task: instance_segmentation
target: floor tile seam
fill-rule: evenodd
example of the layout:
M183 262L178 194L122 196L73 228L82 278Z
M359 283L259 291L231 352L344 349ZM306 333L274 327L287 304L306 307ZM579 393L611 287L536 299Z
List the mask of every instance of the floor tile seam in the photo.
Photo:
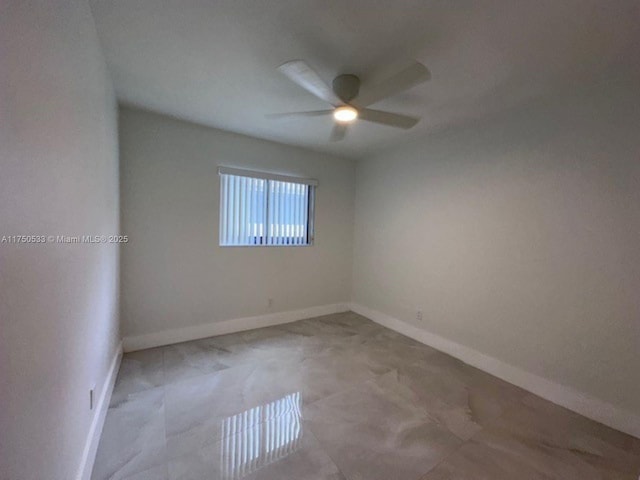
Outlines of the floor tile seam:
M223 372L229 369L235 367L227 366L225 368L214 370L208 371L188 376L184 378L178 378L171 380L164 380L162 386L167 387L174 386L182 382L198 378L217 374L218 373ZM237 366L242 366L241 364Z
M441 464L459 452L466 444L470 443L470 440L465 440L460 438L451 432L447 429L444 429L449 433L455 437L456 439L460 440L460 443L448 451L430 468L426 472L418 474L421 475L415 480L421 480L427 475L434 470ZM439 424L433 423L439 426Z
M136 458L140 457L144 453L141 451L139 451L125 461L111 477L109 477L109 480L113 479L118 472L126 467L132 463ZM135 471L128 477L132 477L146 471L156 467L165 463L166 461L166 456L163 461L153 465L140 471Z
M519 406L523 406L518 402L508 408L498 416L489 421L486 425L482 426L480 430L475 433L464 442L464 444L473 443L477 443L493 450L502 451L481 440L477 440L476 437L487 431L505 415L511 411L514 411ZM544 445L555 450L566 451L572 456L576 456L577 459L581 458L574 452L572 452L561 446L555 445ZM550 477L545 472L537 472L549 480L557 480L557 477ZM519 444L529 447L521 442L518 438L509 438L509 440L515 441ZM533 438L532 440L537 443L539 439ZM507 437L512 437L509 433Z
M430 473L443 463L455 455L466 445L472 441L470 440L464 440L460 439L461 443L457 446L447 453L439 460L427 471L421 474L417 480L422 480ZM456 438L460 438L456 436Z
M331 461L341 475L347 480L362 480L358 478L351 479L353 478L348 477L338 463L326 448L324 444L318 436L314 432L310 422L305 422L303 418L303 423L305 426L305 428L308 428L313 436L320 446L322 450L327 456Z
M215 375L220 373L225 372L230 369L250 366L254 366L254 362L249 362L245 363L241 363L234 365L223 364L227 367L226 368L215 370L208 371L196 374L182 378L179 377L175 379L169 381L165 379L167 369L163 368L163 387L169 387L174 386L186 381L191 381L197 378Z
M315 433L310 421L305 421L306 428L308 428L319 443L323 450L342 474L347 480L362 480L359 478L351 478L344 473L340 466L326 449L323 442ZM447 429L443 429L445 430L459 440L460 440L460 444L455 447L440 460L430 469L426 473L421 473L419 478L415 480L421 479L422 477L430 472L438 465L447 458L454 454L468 442L463 439L461 439ZM356 387L352 386L347 389L317 400L308 405L312 405L320 401L350 390ZM431 418L427 418L427 420L440 428L440 425ZM369 381L369 380L360 383L359 385L363 384Z
M518 401L503 410L500 414L484 423L484 425L477 424L482 427L476 432L469 437L466 441L475 441L476 437L486 431L493 426L507 414L515 410L519 406L521 406Z
M453 432L443 423L433 416L425 402L421 401L416 402L416 408L422 412L428 419L431 422L446 430L448 432L452 434L461 441L465 442L471 438L463 438L459 436ZM459 408L459 405L456 405L447 400L441 398L437 396L433 397L440 402L445 406L454 409ZM406 397L403 393L398 393L397 395L406 402L412 404L411 399ZM398 372L398 368L395 368L390 371L394 371ZM482 429L484 428L482 425L478 424ZM406 387L409 388L411 391L411 387ZM472 435L475 436L475 433Z
M493 418L483 425L474 422L480 427L478 431L474 433L468 438L462 438L453 432L443 424L431 416L427 408L421 403L419 408L426 413L430 421L447 431L462 442L455 450L455 452L446 455L447 459L451 455L456 452L466 444L474 442L476 437L485 431L509 412L514 410L521 405L520 399L508 407L497 416ZM456 408L456 406L447 401L439 399L441 401L449 407ZM425 475L435 468L435 466L424 474ZM438 464L442 463L445 459L444 457Z
M148 472L158 467L164 467L167 473L167 477L165 478L168 478L168 464L166 458L165 460L162 464L158 464L150 467L139 472L134 473L125 477L123 477L117 480L129 480L146 472ZM115 480L113 476L108 480Z
M312 406L319 402L350 391L355 389L370 382L376 378L372 378L374 379L369 379L363 380L353 384L348 387L319 398L311 402L305 404L306 407ZM377 378L381 375L376 375Z

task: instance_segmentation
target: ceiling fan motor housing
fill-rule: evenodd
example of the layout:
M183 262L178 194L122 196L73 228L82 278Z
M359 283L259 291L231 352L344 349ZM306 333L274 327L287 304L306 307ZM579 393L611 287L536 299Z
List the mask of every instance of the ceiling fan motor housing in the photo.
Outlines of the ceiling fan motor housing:
M350 74L344 74L336 77L332 83L332 87L335 94L343 101L347 103L356 98L359 93L360 83L360 79L356 75Z

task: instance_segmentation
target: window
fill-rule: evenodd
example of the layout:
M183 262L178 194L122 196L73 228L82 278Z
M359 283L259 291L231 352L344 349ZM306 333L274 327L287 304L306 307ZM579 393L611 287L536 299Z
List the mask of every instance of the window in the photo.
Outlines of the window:
M313 223L316 180L299 178L223 167L219 167L220 183L220 246L254 246L258 245L277 246L296 246L311 245L313 241Z

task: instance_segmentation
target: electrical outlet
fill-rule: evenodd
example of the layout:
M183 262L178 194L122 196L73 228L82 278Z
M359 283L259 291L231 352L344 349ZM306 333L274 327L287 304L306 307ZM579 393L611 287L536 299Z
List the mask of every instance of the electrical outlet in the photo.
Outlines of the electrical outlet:
M416 320L418 321L422 321L423 319L423 312L420 310L419 309L416 313Z
M268 308L272 308L274 303L274 299L273 298L269 298L268 301Z

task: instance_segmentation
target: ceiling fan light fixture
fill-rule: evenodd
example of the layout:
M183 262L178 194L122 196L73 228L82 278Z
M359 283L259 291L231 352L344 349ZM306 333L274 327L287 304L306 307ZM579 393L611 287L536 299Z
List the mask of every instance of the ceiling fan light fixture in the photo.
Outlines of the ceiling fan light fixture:
M405 115L366 108L370 105L429 80L430 72L423 64L416 62L395 74L366 88L364 92L360 93L360 80L358 76L353 74L341 74L334 78L330 87L304 60L292 60L279 66L278 70L299 86L318 98L331 105L332 109L269 115L273 118L294 117L311 117L329 115L333 115L335 122L331 136L331 141L338 141L343 139L348 129L348 125L358 119L368 122L403 129L409 129L416 125L420 119ZM353 101L357 108L350 105Z
M333 113L334 118L337 122L344 123L349 123L354 121L358 116L358 111L354 108L350 106L346 105L342 106L336 108Z

